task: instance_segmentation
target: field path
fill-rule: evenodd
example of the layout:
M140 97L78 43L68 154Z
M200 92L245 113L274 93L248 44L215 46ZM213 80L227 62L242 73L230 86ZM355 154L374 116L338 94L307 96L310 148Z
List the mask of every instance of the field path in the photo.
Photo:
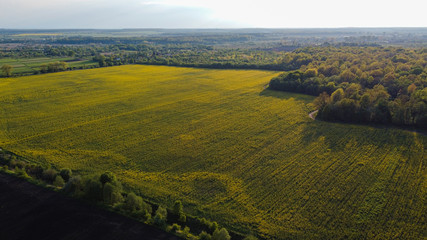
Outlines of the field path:
M319 111L317 110L314 111L310 113L309 114L308 116L313 120L315 120L314 114L315 114Z

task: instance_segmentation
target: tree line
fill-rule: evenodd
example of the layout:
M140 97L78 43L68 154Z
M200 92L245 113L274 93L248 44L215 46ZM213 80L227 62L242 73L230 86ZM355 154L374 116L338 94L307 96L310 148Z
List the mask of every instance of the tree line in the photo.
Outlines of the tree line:
M218 223L201 218L189 216L184 212L184 206L180 200L176 200L171 208L166 207L148 202L132 191L125 189L121 183L112 172L107 171L100 174L95 174L83 176L74 173L71 169L65 168L58 170L50 166L45 166L35 163L31 163L21 157L0 148L0 171L6 172L31 181L51 186L65 194L103 206L111 210L133 218L144 223L156 226L164 230L172 233L185 239L216 240L230 240L232 235L234 239L257 240L253 235L244 236L229 232L226 228L218 226Z
M427 128L427 48L413 49L386 47L369 47L365 48L355 47L321 47L301 49L300 51L311 56L312 61L295 71L286 72L272 79L269 85L270 89L308 94L318 96L314 102L319 111L317 118L325 120L364 123L375 123L414 126L418 128Z

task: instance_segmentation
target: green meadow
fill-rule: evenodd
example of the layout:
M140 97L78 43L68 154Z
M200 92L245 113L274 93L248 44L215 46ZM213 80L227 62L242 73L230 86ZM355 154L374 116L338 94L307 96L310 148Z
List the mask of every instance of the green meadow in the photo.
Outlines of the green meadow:
M73 68L93 66L98 66L98 64L92 60L82 59L77 60L72 57L55 58L43 57L38 58L6 58L0 59L0 66L6 64L11 65L13 68L12 74L32 74L40 70L40 66L44 64L53 63L53 62L62 61L67 62L68 67ZM1 77L3 73L0 73Z
M247 70L214 70L157 66L127 65L123 66L0 79L0 146L36 162L53 165L57 168L70 168L75 172L86 174L111 171L127 186L151 201L171 207L175 200L182 200L185 211L193 215L211 219L228 228L246 234L251 232L267 239L281 238L304 239L322 238L329 239L347 238L354 239L422 239L426 237L426 205L427 177L425 151L427 137L421 134L393 128L314 121L307 116L313 109L311 96L273 91L264 88L278 72Z

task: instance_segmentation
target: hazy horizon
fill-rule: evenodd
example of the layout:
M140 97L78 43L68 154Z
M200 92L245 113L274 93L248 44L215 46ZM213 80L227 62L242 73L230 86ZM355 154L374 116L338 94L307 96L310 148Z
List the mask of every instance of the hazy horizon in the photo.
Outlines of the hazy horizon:
M269 0L259 1L251 0L247 1L239 0L231 1L221 0L211 1L183 0L179 1L167 0L125 0L120 2L109 0L65 0L61 1L49 0L32 1L28 0L17 0L13 1L0 0L0 28L7 29L129 29L144 28L183 29L266 28L396 28L409 27L414 28L427 27L427 19L424 12L427 4L416 0L408 0L403 3L395 0L389 1L375 1L363 0L353 3L334 0L318 1L313 0L291 1L277 1Z

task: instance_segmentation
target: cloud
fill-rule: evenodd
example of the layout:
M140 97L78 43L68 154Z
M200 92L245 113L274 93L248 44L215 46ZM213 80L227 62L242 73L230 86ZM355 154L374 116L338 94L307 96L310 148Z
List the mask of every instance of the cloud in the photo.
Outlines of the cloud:
M304 0L296 1L284 0L280 1L274 0L144 0L35 0L0 0L0 28L150 28L190 28L253 27L373 27L411 26L427 27L427 20L424 12L427 7L427 2L415 0L406 0L404 4L397 0L361 0L352 2L339 0Z

